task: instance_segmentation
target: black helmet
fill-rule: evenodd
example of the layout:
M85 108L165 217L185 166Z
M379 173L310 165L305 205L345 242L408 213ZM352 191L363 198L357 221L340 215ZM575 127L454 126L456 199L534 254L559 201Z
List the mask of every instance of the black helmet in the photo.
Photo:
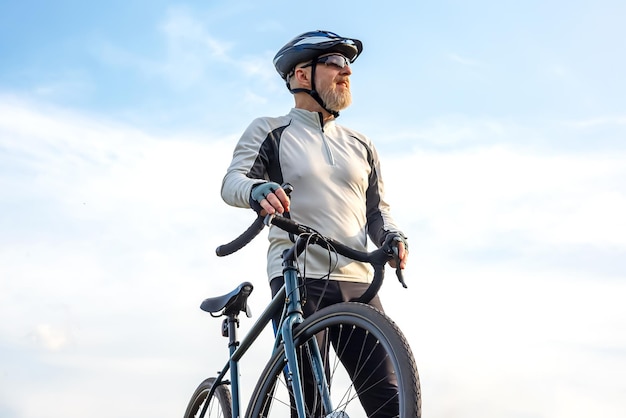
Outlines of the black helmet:
M362 42L356 39L345 38L328 31L317 30L304 33L294 38L279 50L275 56L273 62L277 71L285 81L298 63L310 61L321 55L328 53L335 52L342 54L353 63L362 51Z

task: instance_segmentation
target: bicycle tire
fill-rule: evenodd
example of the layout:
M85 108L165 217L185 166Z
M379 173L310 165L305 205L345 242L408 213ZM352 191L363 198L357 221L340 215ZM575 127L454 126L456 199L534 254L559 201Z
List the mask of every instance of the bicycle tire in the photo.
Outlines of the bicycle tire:
M232 418L232 400L230 390L224 384L220 384L216 389L211 399L207 401L209 402L204 418ZM194 418L199 417L202 410L207 400L207 396L216 379L212 377L204 380L196 389L190 400L185 413L184 418Z
M294 340L297 353L306 353L307 342L316 336L322 338L334 329L354 330L365 333L368 343L382 348L396 376L398 387L388 400L380 402L381 407L391 400L397 403L393 413L379 411L369 412L369 417L382 417L417 418L421 417L421 396L418 372L412 352L403 334L396 324L386 315L372 306L353 302L345 302L325 308L313 314L294 329ZM289 398L289 391L284 375L286 364L284 345L281 345L265 367L254 390L245 417L250 418L263 418L296 416ZM357 390L338 358L337 352L343 349L338 341L324 356L327 367L327 375L335 411L320 411L320 407L311 405L319 405L319 398L307 401L307 417L342 418L364 417L368 415L359 402ZM343 342L344 347L351 342L347 340ZM373 370L372 363L365 368ZM367 352L362 358L367 362ZM301 361L307 356L299 356ZM315 398L320 394L315 390Z

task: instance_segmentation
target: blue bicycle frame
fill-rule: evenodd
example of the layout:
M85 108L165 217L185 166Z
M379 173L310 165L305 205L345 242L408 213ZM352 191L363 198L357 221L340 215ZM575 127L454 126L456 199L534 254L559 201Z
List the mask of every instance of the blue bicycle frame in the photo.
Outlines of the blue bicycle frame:
M283 319L277 327L274 351L279 350L282 341L288 363L285 369L285 376L294 396L295 406L299 417L305 417L305 403L293 337L293 331L295 326L303 322L303 316L298 274L294 261L296 256L295 247L287 251L284 257L284 285L259 317L241 343L237 339L237 331L238 321L237 314L229 315L226 320L228 330L230 358L217 377L206 399L211 399L217 387L228 382L224 379L229 370L231 387L233 417L237 418L241 417L241 411L239 387L239 361L265 328L283 309L287 309ZM323 399L323 404L326 410L333 410L321 355L317 341L314 337L308 344L309 354L312 360L313 367L312 371ZM204 418L209 404L206 401L199 417Z
M389 248L382 247L370 254L357 251L329 238L324 238L324 241L309 242L299 239L295 241L294 245L283 254L283 275L285 284L274 297L240 344L237 340L236 333L238 321L238 313L228 314L227 322L230 356L229 360L217 377L206 398L211 400L218 385L230 383L223 378L230 369L230 376L233 418L240 418L239 368L238 362L270 322L279 315L283 321L275 327L276 337L274 351L279 350L282 341L287 361L284 373L288 385L292 392L298 417L305 418L305 403L294 341L294 328L304 321L296 260L301 251L308 245L315 243L326 248L332 248L341 254L357 261L368 262L374 267L374 277L371 284L363 295L353 301L367 303L378 291L384 278L384 265L392 254L397 255L397 247ZM251 226L235 240L216 249L217 256L223 256L233 253L247 244L262 230L265 225L273 224L295 236L309 235L317 233L313 229L296 223L287 218L270 215L264 218L259 216ZM307 344L308 355L312 364L312 372L322 398L322 405L327 412L333 410L330 394L319 346L316 339L312 338ZM401 284L406 287L398 262L396 273ZM204 418L208 405L206 401L199 417Z

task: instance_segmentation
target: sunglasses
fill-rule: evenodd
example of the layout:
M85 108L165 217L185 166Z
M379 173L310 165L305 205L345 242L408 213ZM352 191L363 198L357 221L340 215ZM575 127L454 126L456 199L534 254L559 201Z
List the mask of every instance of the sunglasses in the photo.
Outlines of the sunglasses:
M304 65L299 68L304 68L312 66L314 61L317 64L322 64L335 66L341 69L345 68L345 67L350 65L350 60L344 56L339 54L330 55L319 57L312 62Z

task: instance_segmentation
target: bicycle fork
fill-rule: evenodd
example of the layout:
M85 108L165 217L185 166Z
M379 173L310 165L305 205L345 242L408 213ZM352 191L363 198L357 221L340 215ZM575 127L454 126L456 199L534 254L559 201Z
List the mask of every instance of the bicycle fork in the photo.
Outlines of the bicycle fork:
M286 257L284 273L286 295L287 299L287 314L280 330L284 344L285 354L287 361L287 368L286 373L287 379L291 386L298 416L304 418L306 417L306 409L304 397L303 384L301 377L293 334L294 327L303 321L303 315L300 290L298 286L298 279L297 270L290 259ZM307 342L308 356L311 363L313 376L320 394L324 410L328 412L333 410L328 384L326 379L325 370L317 339L313 337Z

